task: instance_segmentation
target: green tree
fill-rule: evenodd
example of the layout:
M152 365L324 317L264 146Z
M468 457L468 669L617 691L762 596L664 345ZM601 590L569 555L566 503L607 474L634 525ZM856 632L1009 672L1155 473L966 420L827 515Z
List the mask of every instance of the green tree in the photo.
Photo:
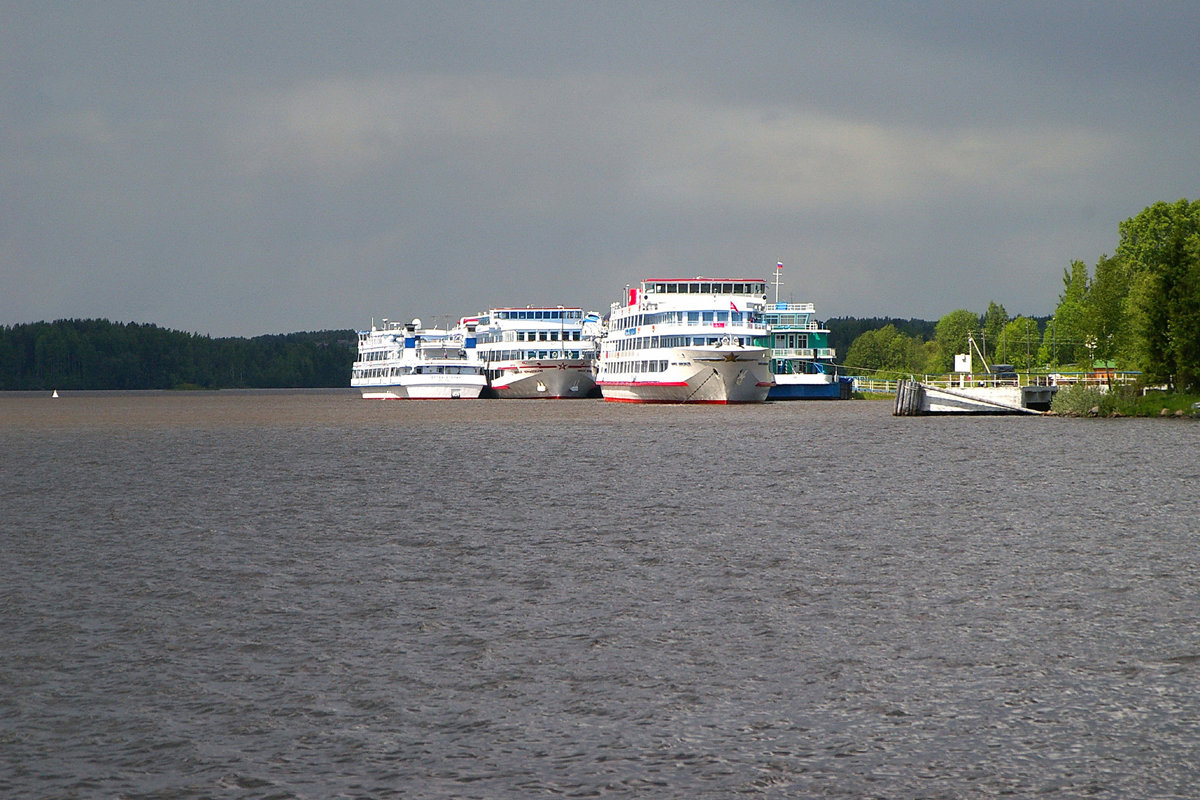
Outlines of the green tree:
M942 372L946 371L942 367L944 354L940 344L934 338L924 342L922 346L922 365L921 372Z
M969 353L969 338L980 334L980 317L973 312L963 309L959 309L951 312L941 318L935 327L935 339L941 349L941 361L936 365L929 365L932 371L949 372L953 367L953 355Z
M989 301L989 305L983 319L982 330L982 341L978 343L984 356L990 358L1000 344L1000 340L1004 327L1009 322L1007 314L1003 306L998 304L993 301Z
M848 350L845 362L848 366L854 369L903 373L918 373L924 371L925 363L924 351L921 341L900 331L891 323L880 329L863 333L855 339Z
M1068 270L1064 270L1063 279L1064 289L1053 317L1053 363L1058 364L1072 364L1086 360L1085 342L1088 338L1088 316L1087 301L1089 276L1087 265L1075 259Z
M1118 356L1130 352L1132 345L1128 338L1129 331L1127 301L1130 291L1130 276L1125 262L1120 259L1102 256L1095 266L1094 275L1088 286L1086 308L1084 315L1085 342L1090 345L1094 358L1108 361L1127 360Z
M1196 324L1200 316L1200 264L1200 202L1183 199L1173 203L1158 202L1121 224L1117 256L1124 261L1130 273L1130 292L1127 312L1134 339L1132 350L1149 380L1171 382L1185 391L1200 388L1200 325Z
M1000 333L994 355L995 362L1012 364L1019 369L1028 369L1039 363L1038 356L1041 340L1038 324L1036 320L1021 315L1006 324Z

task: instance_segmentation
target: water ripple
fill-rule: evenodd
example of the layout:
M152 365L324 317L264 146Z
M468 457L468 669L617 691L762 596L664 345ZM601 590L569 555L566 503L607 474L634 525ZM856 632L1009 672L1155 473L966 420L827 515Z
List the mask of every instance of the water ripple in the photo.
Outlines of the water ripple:
M30 797L732 797L1190 796L1197 772L1200 581L1200 502L1191 485L1200 430L1152 421L899 419L875 403L779 404L744 409L611 407L601 403L367 404L343 393L96 396L90 404L35 406L4 397L0 606L0 795Z

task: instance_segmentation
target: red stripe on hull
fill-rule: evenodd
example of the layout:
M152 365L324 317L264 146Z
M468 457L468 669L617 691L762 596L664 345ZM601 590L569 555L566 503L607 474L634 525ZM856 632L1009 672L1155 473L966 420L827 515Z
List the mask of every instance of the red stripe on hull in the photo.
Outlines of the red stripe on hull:
M643 399L623 398L614 398L606 397L603 399L607 402L642 404L694 405L706 404L721 405L731 405L754 404L753 401L698 400Z

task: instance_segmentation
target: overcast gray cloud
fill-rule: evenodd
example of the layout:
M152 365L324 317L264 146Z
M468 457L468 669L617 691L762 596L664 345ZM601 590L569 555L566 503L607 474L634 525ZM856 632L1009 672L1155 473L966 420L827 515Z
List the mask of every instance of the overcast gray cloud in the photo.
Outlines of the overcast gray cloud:
M226 336L363 326L373 318L467 314L498 304L575 304L605 310L624 285L652 276L768 276L777 259L786 264L784 296L817 303L821 315L939 316L959 306L981 311L994 299L1013 313L1049 313L1071 258L1092 262L1116 245L1117 224L1154 201L1199 196L1197 146L1200 7L1194 4L968 3L809 4L805 3L0 3L0 324L95 316Z

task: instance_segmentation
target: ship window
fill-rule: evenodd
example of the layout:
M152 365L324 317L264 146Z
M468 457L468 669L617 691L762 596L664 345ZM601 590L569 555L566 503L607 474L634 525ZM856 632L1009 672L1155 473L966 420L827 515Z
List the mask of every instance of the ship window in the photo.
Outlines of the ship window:
M695 283L687 283L688 289L688 293L699 293L699 285Z
M695 311L688 311L687 314L689 323L699 323L699 312Z
M709 283L700 284L700 293L706 294L713 292L713 284Z
M710 311L706 311L702 313L702 318L704 322L708 322L710 323L714 321L714 312Z
M725 311L720 311L716 313L716 320L719 322L729 322L729 312Z

